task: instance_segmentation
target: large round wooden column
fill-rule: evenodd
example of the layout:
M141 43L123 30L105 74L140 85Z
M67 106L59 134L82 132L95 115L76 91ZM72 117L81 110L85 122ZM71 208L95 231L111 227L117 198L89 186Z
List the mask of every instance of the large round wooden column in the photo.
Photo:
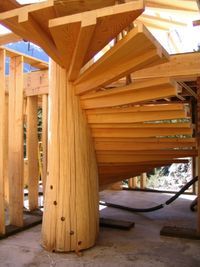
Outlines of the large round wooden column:
M98 232L99 225L98 210L98 175L95 154L84 111L81 110L79 98L75 96L73 85L67 79L67 74L65 70L52 61L50 65L49 112L49 120L48 171L45 196L44 212L42 230L42 243L45 248L50 251L79 251L90 247L94 245Z

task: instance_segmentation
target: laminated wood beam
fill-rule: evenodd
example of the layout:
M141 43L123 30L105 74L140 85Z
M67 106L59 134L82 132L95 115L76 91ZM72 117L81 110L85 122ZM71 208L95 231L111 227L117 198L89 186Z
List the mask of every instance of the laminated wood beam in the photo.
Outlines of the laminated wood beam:
M94 245L97 237L99 224L98 217L98 176L95 153L93 146L92 140L85 116L81 109L79 100L74 94L74 88L72 84L67 81L67 71L54 62L52 62L50 67L49 108L50 117L49 128L50 135L48 141L48 173L45 192L45 201L42 231L42 243L45 248L50 251L79 251L90 247Z
M124 137L124 140L119 140L113 141L116 139L112 140L109 141L103 140L107 138L95 138L94 140L95 150L100 151L128 151L149 150L155 150L155 154L157 150L161 150L179 148L189 148L196 147L196 143L194 140L190 141L191 140L187 137L184 143L182 140L182 138L173 140L173 138L167 138L170 139L164 142L163 142L155 140L153 142L147 141L145 141L146 138L142 138L145 139L142 142L140 137L139 140L135 139L131 139L133 138L126 140Z
M116 88L98 92L88 95L83 95L81 98L81 104L84 110L85 109L101 108L108 107L112 107L120 105L133 104L143 103L148 101L167 98L169 97L176 96L180 90L180 86L176 83L167 78L163 78L159 79L151 80L148 79L144 81L135 82L127 86L120 88Z
M38 106L38 99L37 95L32 97L28 97L27 100L27 146L28 168L28 191L29 207L30 211L32 211L38 208L38 192L39 178L38 157L38 130L37 126Z
M137 122L154 121L171 119L186 118L187 118L187 113L183 110L177 111L170 110L172 111L167 111L153 112L155 111L149 112L131 112L125 113L119 112L115 114L108 114L110 113L104 114L91 114L87 115L88 121L88 123L108 123L106 124L113 123L133 123Z
M143 137L147 137L166 136L185 135L192 135L193 130L190 128L159 128L155 129L151 128L131 128L133 129L126 128L124 129L120 128L110 129L108 124L108 128L96 129L92 129L92 135L94 138L99 137L108 137L113 138L117 137L119 138L123 138L128 137L126 138Z
M134 72L132 75L133 80L139 79L154 78L164 77L173 78L173 79L187 81L196 79L200 74L200 64L199 66L200 58L200 52L191 52L193 53L188 53L172 55L169 58L169 62L158 65L159 66L154 66L149 68L145 68L141 70Z
M44 196L45 194L46 183L47 177L47 171L48 153L48 95L43 95L42 98L42 173L43 191Z
M73 80L76 78L82 66L86 63L116 36L133 21L144 11L144 4L143 0L138 0L133 3L129 3L107 7L98 10L94 10L76 14L70 16L66 16L50 20L49 24L49 28L58 49L62 55L66 69L68 69L72 60L71 72L76 69L76 73L71 73L69 78ZM79 54L81 57L77 58Z
M24 156L24 152L23 148L24 144L23 139L23 56L12 57L10 63L10 70L9 93L9 148L8 163L9 185L9 206L10 224L21 227L23 224L23 174Z
M140 24L132 30L121 40L111 49L106 53L95 63L89 68L79 77L75 83L76 87L76 93L80 95L84 94L99 87L104 86L130 73L146 67L158 64L167 61L168 55L164 50L157 42L150 33L144 26Z
M0 235L6 234L5 233L5 191L4 193L5 185L5 138L6 128L5 130L6 125L5 120L6 116L5 111L5 104L6 106L5 99L5 61L6 59L5 50L1 50L0 53Z

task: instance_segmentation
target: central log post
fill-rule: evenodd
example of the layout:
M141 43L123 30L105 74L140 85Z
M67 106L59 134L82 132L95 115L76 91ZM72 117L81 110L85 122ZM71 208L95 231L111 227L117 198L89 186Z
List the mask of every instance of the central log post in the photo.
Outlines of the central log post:
M52 61L50 65L49 88L49 113L48 154L48 168L46 186L44 212L42 231L42 243L45 248L50 251L78 251L94 246L99 228L98 201L98 174L95 154L92 141L86 119L84 111L81 110L79 99L76 95L72 83L68 82L66 70L61 67Z

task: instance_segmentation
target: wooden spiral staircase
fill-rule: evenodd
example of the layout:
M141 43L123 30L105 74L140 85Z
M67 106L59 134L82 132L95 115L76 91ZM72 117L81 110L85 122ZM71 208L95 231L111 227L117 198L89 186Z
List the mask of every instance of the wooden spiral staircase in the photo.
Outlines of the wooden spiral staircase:
M187 157L193 157L197 156L196 141L193 135L190 106L184 99L182 95L182 88L178 82L180 77L185 81L190 80L190 73L186 72L184 78L183 71L171 76L170 71L177 66L180 68L179 56L170 56L154 37L144 24L146 17L141 16L145 8L144 0L138 0L118 5L113 0L105 1L69 1L51 0L33 5L21 6L15 1L9 0L0 2L0 22L26 41L31 41L43 48L52 59L49 79L50 113L49 164L46 192L43 231L43 244L47 249L60 251L79 250L92 246L95 241L98 230L98 182L102 186L150 171L154 168L174 163L185 162ZM160 1L146 1L147 8ZM122 32L122 37L116 42L112 41ZM129 26L134 22L134 26L131 30ZM97 58L98 51L102 55Z

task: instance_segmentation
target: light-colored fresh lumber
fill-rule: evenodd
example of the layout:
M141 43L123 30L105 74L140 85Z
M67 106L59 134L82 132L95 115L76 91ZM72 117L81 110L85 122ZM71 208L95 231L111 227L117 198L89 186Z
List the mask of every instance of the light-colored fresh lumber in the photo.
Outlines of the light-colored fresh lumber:
M5 50L1 50L0 53L0 235L6 234L5 233L5 196L4 192L5 186L5 135L6 131L5 127L6 125L5 120L6 116L5 111L5 104L6 106L5 99L5 61L6 59Z
M150 154L141 154L137 153L139 152L138 150L136 155L132 153L128 154L127 150L125 154L121 153L115 151L114 154L108 151L107 155L104 150L104 154L99 152L97 154L97 159L98 163L137 163L150 160L153 161L162 161L160 160L166 161L176 159L178 158L191 157L196 155L196 152L191 150L185 150L187 151L182 150L184 151L178 151L171 153L163 151L165 154L157 153L158 151ZM159 152L163 152L161 151L159 151Z
M87 115L88 121L90 123L108 123L106 124L113 123L132 123L150 121L155 121L173 119L183 118L187 118L187 113L183 110L177 111L170 110L172 111L162 111L158 112L154 111L150 112L128 112L126 113L120 112L112 114L106 113L108 114L91 114Z
M81 111L79 99L74 94L74 88L72 84L67 81L67 74L65 70L60 67L53 61L50 68L49 108L50 118L48 148L48 173L45 194L45 200L42 231L42 244L47 250L66 251L77 251L91 247L95 244L99 226L98 215L98 177L96 159L92 141L86 120L85 114Z
M124 138L147 137L166 136L186 135L190 135L191 136L193 132L192 128L165 128L156 128L158 129L152 128L139 128L141 127L129 129L130 128L120 128L110 129L108 124L108 126L107 127L99 129L92 129L92 135L94 138L99 137L109 137L113 138L117 137L120 138Z
M147 102L153 100L162 99L170 97L176 96L180 90L180 86L175 82L167 78L161 78L159 79L147 79L143 81L138 81L134 82L127 86L120 88L116 88L102 91L88 95L84 95L81 99L81 104L83 109L90 109L97 108L112 107L120 105L133 104L137 104Z
M126 179L127 179L134 176L138 176L143 172L147 172L147 173L153 170L154 168L169 165L173 163L180 163L183 161L179 160L165 160L167 161L162 161L146 162L134 164L127 163L126 165L121 164L107 165L101 165L98 167L99 173L99 182L100 188L101 188L105 185Z
M8 164L9 186L9 208L10 224L15 225L20 227L23 226L23 174L24 156L24 152L23 145L24 147L23 132L23 56L17 56L12 58L11 57L10 66L9 95L9 139Z
M49 86L48 75L48 71L44 71L37 71L26 73L24 73L24 92L25 96L43 95L48 94Z
M45 194L46 183L47 177L47 171L48 153L48 94L47 96L46 94L42 96L42 174L43 190L44 196Z
M49 28L57 47L63 58L65 68L68 69L70 65L71 61L73 61L72 68L74 68L74 64L76 63L77 72L75 76L70 73L70 78L73 80L78 73L81 67L93 57L118 34L140 15L144 10L144 0L138 0L133 2L117 5L96 10L93 10L68 16L60 17L49 21ZM78 62L76 61L77 55L81 55ZM84 39L83 36L84 34L87 34ZM89 41L90 45L88 46ZM72 60L73 53L74 55Z
M148 131L148 128L153 129L166 129L171 128L169 129L178 128L191 128L192 126L192 124L188 122L178 123L159 123L145 122L143 123L132 123L110 124L90 124L90 128L93 129L100 129L104 128L115 129L132 129L143 128L143 129L147 128Z
M137 71L132 74L132 78L134 79L138 79L155 78L163 77L174 78L172 79L187 81L196 79L200 74L200 68L199 64L200 60L200 52L192 52L190 53L178 54L174 55L170 55L169 60L169 62L165 63L155 66L149 68L145 68L141 70Z
M18 56L23 56L24 60L24 63L30 64L31 66L41 70L47 70L48 68L48 64L47 62L40 59L38 59L34 57L27 55L23 53L21 53L12 49L11 49L3 46L1 47L0 47L1 49L5 49L6 53L6 56L12 58Z
M122 140L118 138L109 138L113 140L105 140L108 138L95 138L94 141L95 146L95 150L102 151L106 150L109 151L126 151L151 150L155 150L155 154L157 150L169 149L178 148L189 148L196 147L196 142L193 140L190 141L190 138L179 138L180 139L172 138L150 138L142 138L134 138L123 138ZM162 142L162 139L166 139L164 140Z
M144 14L137 19L136 24L137 22L137 21L144 24L146 27L151 28L157 29L160 30L169 31L171 27L172 28L176 28L185 27L187 26L187 23L180 21L169 18L165 18L158 16L156 16Z
M147 174L146 173L142 173L140 177L140 187L141 189L145 189L146 187L147 178Z
M7 33L9 34L4 34L0 35L0 46L10 43L12 43L17 42L22 40L22 38L17 35L13 33Z
M162 48L147 29L141 24L140 24L129 32L125 37L121 40L111 49L106 53L95 63L89 68L80 76L75 83L76 87L76 93L81 95L86 93L92 90L106 85L128 74L151 65L155 65L167 61L168 55L166 51Z
M170 111L182 111L186 109L186 105L185 105L182 103L171 103L169 104L165 102L165 104L156 104L142 105L128 106L124 106L109 108L101 108L86 110L86 114L88 115L97 114L112 114L122 112L122 113L139 112L145 112Z
M133 177L128 180L128 187L132 189L138 188L137 187L137 176Z
M165 9L173 11L177 11L178 10L183 11L194 12L198 12L198 7L196 1L187 0L181 1L183 0L172 0L174 1L169 0L165 1L161 0L147 0L146 2L146 6L149 7L155 8L156 10L159 9L163 9L164 12L165 10Z
M29 210L32 211L38 208L38 194L39 178L38 157L38 130L37 126L38 122L37 120L38 114L38 98L37 96L27 97L27 145L28 169L28 188Z

